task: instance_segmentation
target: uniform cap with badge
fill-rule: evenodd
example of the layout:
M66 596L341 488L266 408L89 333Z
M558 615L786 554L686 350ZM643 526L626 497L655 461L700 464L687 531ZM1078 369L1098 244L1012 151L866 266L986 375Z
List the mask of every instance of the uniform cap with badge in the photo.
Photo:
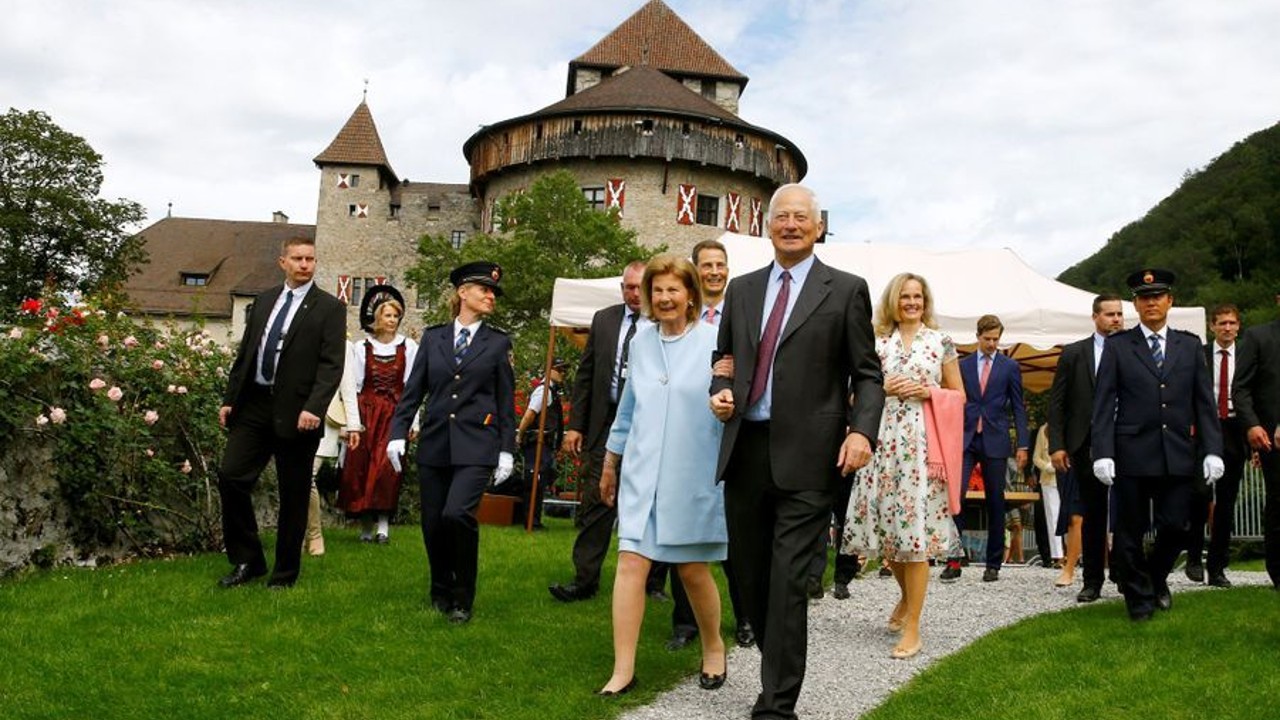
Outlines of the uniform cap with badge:
M465 284L471 283L483 285L491 288L496 296L502 297L503 293L500 283L503 271L497 264L485 261L477 261L457 267L450 272L450 281L455 288L460 287Z
M1171 293L1176 277L1171 270L1157 268L1149 268L1135 271L1127 277L1126 283L1135 297L1141 296L1166 294Z

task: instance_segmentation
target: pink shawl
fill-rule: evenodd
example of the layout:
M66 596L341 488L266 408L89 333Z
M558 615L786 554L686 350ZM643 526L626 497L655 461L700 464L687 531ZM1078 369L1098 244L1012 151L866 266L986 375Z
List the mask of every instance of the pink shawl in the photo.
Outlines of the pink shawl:
M960 513L963 457L963 432L965 397L964 391L933 387L928 400L923 405L927 444L928 475L930 479L945 479L947 483L949 512L954 515Z

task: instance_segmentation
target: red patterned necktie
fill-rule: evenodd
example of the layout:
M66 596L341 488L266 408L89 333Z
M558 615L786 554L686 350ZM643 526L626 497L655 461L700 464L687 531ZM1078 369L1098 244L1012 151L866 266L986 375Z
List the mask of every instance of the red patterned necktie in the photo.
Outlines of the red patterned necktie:
M770 313L758 348L756 362L749 394L747 407L754 406L764 394L782 327L782 323L788 301L791 277L788 271L784 271L781 275L782 284Z
M1221 356L1218 383L1218 410L1219 418L1226 419L1229 414L1228 402L1230 393L1229 366L1229 352L1222 348L1219 352Z

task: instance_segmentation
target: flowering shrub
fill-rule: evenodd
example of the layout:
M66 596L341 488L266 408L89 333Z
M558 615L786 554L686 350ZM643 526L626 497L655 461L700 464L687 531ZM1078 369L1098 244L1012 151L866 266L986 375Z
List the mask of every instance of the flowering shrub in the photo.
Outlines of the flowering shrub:
M46 300L28 299L19 307L17 324L0 333L0 456L7 455L16 443L36 443L52 448L53 466L49 469L69 510L69 536L79 556L95 555L98 549L124 547L140 553L214 549L220 533L214 464L221 455L224 439L216 419L231 355L204 333L160 329L91 303L66 308Z

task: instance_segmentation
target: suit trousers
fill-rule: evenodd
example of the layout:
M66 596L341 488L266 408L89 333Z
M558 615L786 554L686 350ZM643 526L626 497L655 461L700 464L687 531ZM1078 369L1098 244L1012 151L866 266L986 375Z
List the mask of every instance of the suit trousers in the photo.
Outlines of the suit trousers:
M419 464L418 468L421 509L421 525L431 574L430 593L432 601L471 611L475 600L478 562L479 526L475 514L493 472L493 466L431 466Z
M1274 586L1280 589L1280 448L1273 448L1270 452L1260 453L1264 479L1265 499L1263 521L1264 545L1266 558L1265 567Z
M761 690L751 714L756 718L795 718L794 708L802 687L806 667L808 602L806 585L816 539L829 527L834 490L790 490L778 487L771 473L769 422L742 422L726 471L725 501L730 557L744 608L754 629L761 652Z
M224 541L228 558L233 565L245 564L256 570L267 568L252 500L252 493L266 464L274 457L278 486L277 538L271 582L291 584L298 578L310 496L312 463L322 435L322 430L297 434L292 437L278 437L274 429L271 389L252 384L244 393L228 432L227 443L218 472Z
M1167 591L1167 576L1186 544L1187 510L1193 491L1193 479L1188 477L1162 476L1146 477L1118 476L1114 484L1116 507L1116 524L1114 530L1113 575L1131 613L1154 610L1155 593ZM1152 517L1154 521L1155 543L1149 555L1144 548L1144 536Z
M1081 530L1082 540L1082 563L1083 587L1101 589L1106 579L1107 553L1107 539L1110 522L1109 504L1111 492L1110 488L1097 480L1093 473L1089 448L1086 446L1070 456L1072 478L1070 482L1078 496L1078 503L1072 498L1062 498L1063 507L1083 506L1084 512ZM1060 526L1065 526L1066 522L1060 522Z
M1187 552L1189 565L1200 561L1205 545L1205 527L1209 518L1210 503L1212 503L1212 522L1206 562L1210 575L1222 572L1228 565L1231 535L1234 531L1234 512L1246 460L1244 430L1240 426L1238 419L1230 417L1222 421L1224 441L1224 475L1211 487L1203 486L1198 481L1190 505Z
M831 537L835 539L836 557L835 555L833 582L846 585L853 580L861 568L857 554L846 554L839 552L847 519L847 513L855 475L851 474L840 479L834 497L832 509L832 534L821 533L815 544L814 555L809 568L809 576L820 581L824 575L828 557L828 549L831 544Z
M580 494L580 502L575 521L578 531L572 553L575 575L574 581L580 588L599 588L601 569L611 543L617 518L616 508L605 504L600 497L599 482L606 450L603 446L590 450L588 473Z
M986 568L998 570L1002 565L1005 547L1004 539L1005 521L1005 500L1004 496L1008 457L988 457L983 450L982 434L975 433L964 453L962 471L962 482L961 499L967 494L969 478L976 463L982 467L988 526L985 560ZM963 513L954 516L958 532L962 535L965 529Z

